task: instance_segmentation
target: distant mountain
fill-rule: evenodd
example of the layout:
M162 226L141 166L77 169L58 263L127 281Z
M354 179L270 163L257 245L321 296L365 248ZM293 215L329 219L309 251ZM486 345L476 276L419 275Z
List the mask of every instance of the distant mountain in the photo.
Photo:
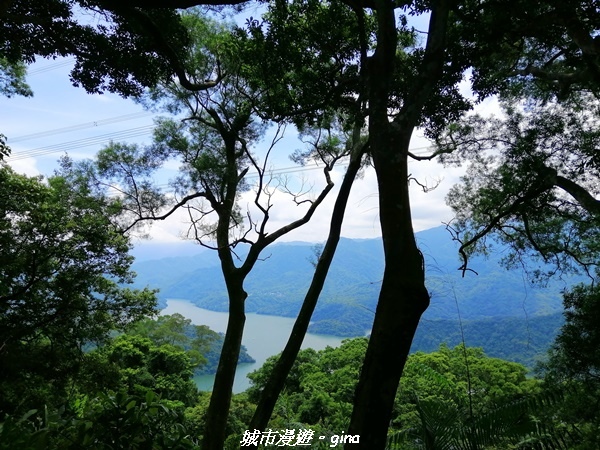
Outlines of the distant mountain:
M466 345L483 347L488 355L520 362L531 367L550 345L563 321L561 291L576 282L577 278L550 281L544 288L532 287L519 270L508 271L499 264L506 250L498 245L498 252L487 258L474 256L469 264L479 275L467 271L465 278L457 269L460 265L456 246L443 226L417 233L417 241L425 259L427 286L431 296L431 304L417 331L412 350L434 351L442 341L453 347L463 340L458 318L460 313ZM383 251L380 239L353 240L342 238L309 330L314 333L354 336L367 334L371 327L383 272ZM142 250L138 249L133 269L137 272L136 287L148 286L160 289L159 298L164 307L168 298L186 299L203 308L226 312L228 304L217 253L188 244L179 246L164 246L148 245ZM268 248L246 281L248 312L293 317L297 314L313 273L318 246L301 242L275 244ZM152 254L164 257L152 259Z
M488 356L518 362L530 368L534 368L537 362L545 356L559 329L565 321L562 313L528 317L504 317L462 321L462 326L466 345L472 347L482 347ZM418 327L411 351L431 352L437 350L442 342L446 343L450 348L462 343L462 335L459 321L442 319L434 320L423 319Z
M195 241L184 240L173 242L158 242L151 240L144 240L135 244L131 252L137 262L153 260L170 257L196 256L202 253L212 254L211 251L196 244Z
M464 278L457 269L459 265L457 247L443 226L417 233L417 239L426 261L427 285L431 295L431 304L423 320L457 320L459 310L463 320L498 318L528 318L559 313L562 309L561 292L571 281L552 281L544 289L531 287L519 270L508 271L498 264L503 252L487 259L480 257L472 258L471 265L480 275L468 272ZM383 271L383 253L380 239L353 240L342 238L310 328L310 332L346 336L364 335L371 328ZM246 283L248 312L294 317L298 311L312 276L315 246L304 243L281 243L268 248L249 276ZM138 274L136 285L160 288L160 297L163 304L168 297L186 299L201 307L217 311L226 311L228 306L225 288L217 256L214 252L205 251L194 256L172 257L134 263L134 269Z

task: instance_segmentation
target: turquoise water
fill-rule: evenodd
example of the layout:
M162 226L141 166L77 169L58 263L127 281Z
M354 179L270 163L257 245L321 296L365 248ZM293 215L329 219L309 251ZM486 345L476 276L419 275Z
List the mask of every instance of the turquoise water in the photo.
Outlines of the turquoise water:
M233 389L235 393L241 392L249 387L250 383L246 375L262 366L267 358L282 351L286 343L295 319L275 316L247 313L243 342L249 353L256 361L255 363L247 363L239 365L237 370ZM208 326L215 331L225 333L228 313L210 311L196 306L187 300L175 299L168 299L167 306L161 314L171 314L178 313L189 319L195 324ZM343 338L327 335L306 334L302 348L312 348L316 350L321 350L328 346L334 347L339 346ZM202 375L195 378L196 383L201 390L211 390L214 380L214 375Z

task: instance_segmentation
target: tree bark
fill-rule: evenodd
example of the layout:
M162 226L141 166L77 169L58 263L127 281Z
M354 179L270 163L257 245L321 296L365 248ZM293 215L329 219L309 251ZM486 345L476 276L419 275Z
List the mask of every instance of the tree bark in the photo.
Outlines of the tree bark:
M225 274L226 283L229 297L229 317L222 352L220 357L210 401L206 414L205 432L202 442L202 450L222 450L226 437L226 428L232 396L232 391L242 340L245 322L245 301L247 294L243 288L243 278L237 274Z
M411 219L408 195L408 178L406 157L399 157L395 164L390 164L387 158L373 157L378 178L380 197L379 201L385 260L385 270L371 335L355 396L353 412L347 434L360 436L360 444L346 444L346 448L357 448L373 450L385 448L388 428L391 417L397 387L421 316L429 304L429 296L424 283L424 270L422 256L416 245Z
M345 210L352 185L361 165L361 161L364 151L361 144L353 153L334 206L328 237L322 253L317 263L314 275L287 343L268 380L263 390L256 410L249 425L249 429L264 431L271 416L277 400L300 349L325 281L339 241Z
M449 3L445 0L433 1L427 42L419 76L419 81L405 99L399 114L391 121L389 115L388 101L394 76L397 44L397 35L393 5L383 0L377 0L377 48L368 62L368 99L370 108L369 125L370 147L378 182L380 217L385 263L384 275L371 335L356 391L348 435L359 436L359 443L347 443L344 448L375 450L384 450L396 392L420 318L429 305L430 298L425 286L424 261L415 241L410 208L408 178L408 159L410 138L419 121L422 109L443 72L445 41L449 10Z

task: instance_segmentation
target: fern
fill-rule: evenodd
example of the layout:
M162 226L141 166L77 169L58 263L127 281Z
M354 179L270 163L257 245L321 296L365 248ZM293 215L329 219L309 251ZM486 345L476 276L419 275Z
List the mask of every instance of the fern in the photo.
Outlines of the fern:
M547 390L540 393L501 404L487 413L472 418L469 409L432 399L423 402L415 395L415 405L421 422L418 428L404 430L391 434L388 438L386 450L410 450L414 449L437 450L483 450L496 448L526 450L570 450L582 435L575 429L564 424L557 424L548 416L548 411L555 411L564 399L565 390ZM430 373L433 378L439 378Z

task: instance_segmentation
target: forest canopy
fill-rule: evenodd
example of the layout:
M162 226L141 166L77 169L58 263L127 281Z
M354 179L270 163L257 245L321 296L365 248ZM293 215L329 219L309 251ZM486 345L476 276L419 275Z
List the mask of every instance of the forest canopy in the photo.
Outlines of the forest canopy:
M427 2L277 0L265 3L260 19L248 19L244 27L221 26L201 13L243 3L236 0L77 1L73 0L8 0L0 3L0 88L5 95L30 94L23 80L23 66L38 57L75 56L71 81L89 92L110 92L162 102L171 113L186 111L187 120L163 122L152 146L138 147L113 143L93 162L63 165L61 172L43 182L2 168L2 266L0 358L23 354L27 345L39 352L41 361L54 350L63 362L76 365L85 344L105 340L111 330L120 329L153 311L154 293L125 290L120 285L130 280L127 233L146 221L161 220L182 206L189 212L192 237L217 251L228 292L230 318L214 386L204 421L199 420L203 449L222 450L232 428L228 418L233 402L231 390L244 329L246 292L244 281L264 249L280 237L307 222L334 186L329 171L342 157L350 161L331 218L330 232L288 344L269 374L253 414L247 403L236 419L264 431L291 371L339 240L348 194L363 164L371 165L377 178L380 222L385 265L371 335L352 375L358 382L343 392L353 402L341 414L348 418L347 433L362 437L348 448L384 449L401 378L408 371L409 351L422 314L430 304L423 254L415 242L410 201L409 161L437 159L470 165L465 177L448 198L458 217L448 228L461 245L462 273L469 271L468 258L473 251L488 251L486 238L492 234L513 247L508 263L518 263L523 254L535 254L556 267L548 276L578 268L595 277L598 225L597 116L600 17L594 1L538 2L459 1L438 0ZM265 166L258 162L252 147L268 123L274 126L292 123L310 137L308 150L296 160L316 159L323 163L325 186L301 216L274 231L266 230L272 207ZM96 411L126 409L142 423L171 431L182 411L156 407L155 394L133 391L76 404L76 419L85 437L85 420ZM454 446L495 446L476 431L475 412L470 404L467 422L452 402L443 407L458 433L443 438ZM182 163L174 197L162 196L152 185L153 171L172 156ZM117 347L131 355L147 352L180 361L186 373L185 352L151 352L151 341L138 337L119 341ZM475 102L496 94L506 108L501 118L481 118L470 114ZM246 176L251 168L258 176L254 206L258 215L245 214L238 202L240 193L250 188ZM332 402L320 391L303 417L308 421L324 421ZM414 155L409 146L417 128L437 144L430 155ZM582 288L567 295L567 304L589 311ZM17 410L20 391L31 394L30 386L18 386L6 403ZM416 403L421 422L434 423L426 402ZM28 370L47 369L60 380L61 365L38 364ZM427 30L416 30L409 21L416 15L428 21ZM183 446L194 445L181 428L173 438ZM248 247L247 257L237 265L236 245ZM115 199L107 195L107 184L120 191ZM5 160L10 151L1 139L0 155ZM101 19L86 24L82 12ZM62 382L54 394L60 399L66 385ZM161 438L146 428L145 434L158 442ZM38 404L48 395L37 393ZM294 202L305 202L291 192Z

